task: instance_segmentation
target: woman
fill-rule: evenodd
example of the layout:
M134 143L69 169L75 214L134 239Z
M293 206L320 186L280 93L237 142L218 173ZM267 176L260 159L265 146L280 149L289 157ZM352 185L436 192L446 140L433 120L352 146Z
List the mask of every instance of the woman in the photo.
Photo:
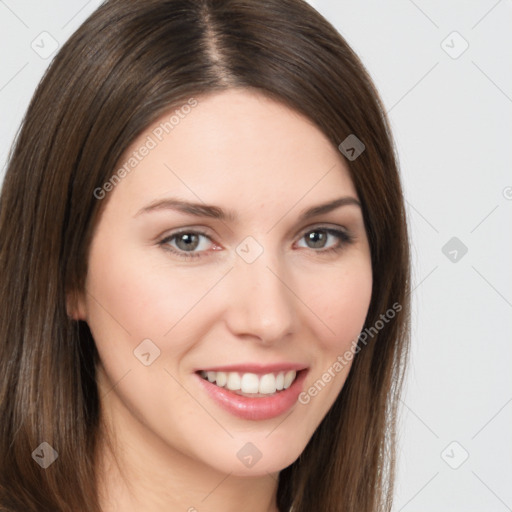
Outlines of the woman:
M334 28L302 0L110 0L100 7L63 46L36 91L10 158L0 201L1 308L0 355L3 365L0 390L1 424L0 511L167 511L389 511L393 487L395 420L408 340L409 254L402 193L389 129L381 102L362 64Z

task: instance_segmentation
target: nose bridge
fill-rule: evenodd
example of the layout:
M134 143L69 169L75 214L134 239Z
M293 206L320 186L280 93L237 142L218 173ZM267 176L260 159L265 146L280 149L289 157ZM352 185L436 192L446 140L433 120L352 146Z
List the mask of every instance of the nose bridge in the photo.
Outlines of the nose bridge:
M249 240L248 245L240 244L237 250L238 254L232 274L233 283L235 290L229 304L230 313L229 317L231 329L238 335L243 334L256 336L266 343L277 341L293 330L294 309L294 302L292 293L285 284L287 280L284 266L280 264L279 259L269 247L260 249ZM249 247L249 251L244 253L242 249Z

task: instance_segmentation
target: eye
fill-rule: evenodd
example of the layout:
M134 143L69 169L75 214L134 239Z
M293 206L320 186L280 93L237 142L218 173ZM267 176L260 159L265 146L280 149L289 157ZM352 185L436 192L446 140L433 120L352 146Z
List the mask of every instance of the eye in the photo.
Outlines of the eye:
M191 231L183 231L171 234L171 235L163 239L159 244L168 250L182 258L201 257L201 252L206 250L205 244L200 239L206 239L211 242L210 237L203 232L189 230ZM194 251L199 248L199 251L193 252Z
M214 246L214 250L220 250L219 246L214 244L210 237L205 233L195 230L182 230L166 237L158 243L160 246L181 258L186 259L202 257L205 252L208 257L208 241ZM336 252L342 250L345 246L353 241L353 237L347 232L343 230L326 227L317 227L319 228L310 229L301 236L299 240L305 240L307 245L306 248L312 249L314 253L318 253L323 254ZM327 245L328 240L335 241L334 245Z
M347 244L353 242L353 238L347 231L326 227L316 227L318 228L311 229L302 235L301 240L305 240L307 248L315 249L315 252L324 253L329 253L339 251ZM330 246L326 246L329 239L334 240L335 244Z

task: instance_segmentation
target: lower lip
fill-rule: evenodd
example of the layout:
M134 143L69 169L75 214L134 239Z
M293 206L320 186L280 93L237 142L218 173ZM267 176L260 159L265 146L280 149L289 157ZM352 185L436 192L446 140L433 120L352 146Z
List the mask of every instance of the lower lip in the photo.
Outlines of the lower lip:
M301 370L290 387L267 397L257 397L253 398L239 395L225 388L222 388L210 382L199 375L195 374L210 397L219 405L224 409L234 415L247 420L263 420L276 417L288 411L297 401L302 389L303 384L308 370Z

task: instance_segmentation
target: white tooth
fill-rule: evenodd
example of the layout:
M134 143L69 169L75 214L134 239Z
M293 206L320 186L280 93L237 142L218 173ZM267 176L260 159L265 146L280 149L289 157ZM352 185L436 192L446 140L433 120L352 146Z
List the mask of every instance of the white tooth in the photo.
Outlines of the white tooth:
M222 387L223 387L226 385L227 381L227 376L226 372L219 372L221 371L217 372L216 382L217 386Z
M216 372L212 371L208 371L207 373L207 377L210 382L214 382L216 378Z
M237 391L235 390L240 390L241 386L241 382L240 375L236 372L229 372L227 375L227 382L226 387L230 390Z
M296 376L296 371L292 370L287 372L284 378L284 389L286 389L290 387Z
M257 375L253 373L243 373L241 380L241 391L245 393L258 393L259 385L259 379Z
M280 391L281 390L283 389L284 385L284 374L283 372L279 372L277 376L275 381L276 383L276 390Z
M269 373L271 374L266 374L261 377L259 384L259 393L267 394L271 394L276 392L276 379L273 373Z

